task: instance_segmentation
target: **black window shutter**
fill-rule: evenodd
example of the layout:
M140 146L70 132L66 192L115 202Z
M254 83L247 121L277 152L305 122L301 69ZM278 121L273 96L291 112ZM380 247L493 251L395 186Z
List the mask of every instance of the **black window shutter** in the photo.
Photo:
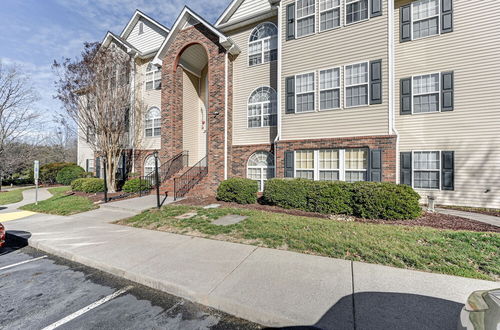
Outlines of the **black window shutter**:
M407 4L409 5L401 6L400 9L400 42L404 42L412 40L411 39L411 4Z
M442 82L441 83L441 111L453 111L454 105L454 72L442 72L441 75Z
M373 149L375 150L370 150L369 173L369 180L372 181L377 182L381 182L382 180L382 150L380 149Z
M286 40L290 40L295 39L295 3L293 3L286 6L286 21L287 19L286 28Z
M295 113L295 77L293 76L291 77L287 77L286 80L286 109L285 113L289 114L291 113Z
M100 178L100 157L97 157L95 161L95 174L97 178Z
M441 172L442 181L441 186L442 184L441 190L454 190L454 151L442 151L442 168Z
M86 172L89 172L89 159L86 159Z
M292 151L286 151L284 155L284 174L285 178L293 178L294 176L294 152Z
M403 184L411 186L412 184L412 153L410 152L401 152L400 155L400 183Z
M370 104L382 104L382 60L376 60L370 62Z
M441 33L448 33L453 31L453 7L452 0L442 0L441 3Z
M379 16L383 15L382 14L382 0L370 0L371 2L371 11L370 16L371 18Z
M412 111L412 78L405 78L400 80L400 97L401 101L400 104L400 114L403 115L411 115Z

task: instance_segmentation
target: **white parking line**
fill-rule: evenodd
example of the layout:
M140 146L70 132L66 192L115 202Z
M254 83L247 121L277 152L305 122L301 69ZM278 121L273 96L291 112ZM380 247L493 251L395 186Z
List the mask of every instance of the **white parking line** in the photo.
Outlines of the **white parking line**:
M128 286L118 291L101 299L81 309L50 325L41 330L52 330L76 318L97 307L119 296L133 288L132 286Z
M3 270L7 269L24 264L35 261L45 258L47 258L46 254L45 256L35 258L20 262L6 266L0 268L0 271Z

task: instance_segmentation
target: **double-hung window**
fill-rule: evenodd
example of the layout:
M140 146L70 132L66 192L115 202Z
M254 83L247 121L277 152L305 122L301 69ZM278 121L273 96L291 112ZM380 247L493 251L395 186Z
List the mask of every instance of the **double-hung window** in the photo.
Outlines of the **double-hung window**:
M367 181L368 163L368 149L362 148L354 149L331 149L309 150L301 150L295 151L295 177L314 180L329 181L345 181L350 182L363 181Z
M421 113L440 112L440 95L440 73L436 73L432 74L417 76L413 76L413 113Z
M156 137L161 135L161 113L159 109L155 107L154 107L150 109L149 109L146 115L145 122L145 136L148 137Z
M366 181L367 179L368 155L368 149L345 149L345 179L347 182Z
M440 167L441 169L440 159L441 159L439 151L414 151L413 154L413 182L414 188L423 189L440 189Z
M86 162L86 172L93 173L94 173L95 169L95 164L94 159L87 159Z
M296 33L297 37L299 37L315 33L315 0L296 0L296 18L297 16L296 25Z
M147 66L146 73L146 81L145 83L146 87L146 91L147 90L159 89L161 85L161 69L151 63L150 62Z
M260 151L253 154L249 158L247 166L247 177L258 182L259 191L263 191L266 180L273 178L275 175L274 156L270 152Z
M340 0L320 0L319 4L320 10L320 31L324 31L330 29L335 28L340 26Z
M249 98L248 103L248 128L276 126L277 114L277 99L276 92L273 88L269 87L260 87L253 92Z
M320 83L320 110L336 109L340 107L340 68L334 68L332 69L322 70L319 72L320 80L319 85Z
M439 0L420 0L412 3L412 29L413 39L416 39L438 34L439 34L439 17L440 11L439 4Z
M315 73L308 73L306 74L302 74L295 76L295 83L296 105L296 113L314 111L315 107Z
M252 66L277 60L277 27L273 23L267 22L259 25L253 30L250 36L248 52L249 52L249 66Z
M359 106L368 105L368 98L369 100L368 89L369 75L368 62L358 63L359 64L347 65L345 68L345 107L354 107Z
M368 0L345 0L346 2L345 8L346 24L350 24L370 18L369 17L369 4Z

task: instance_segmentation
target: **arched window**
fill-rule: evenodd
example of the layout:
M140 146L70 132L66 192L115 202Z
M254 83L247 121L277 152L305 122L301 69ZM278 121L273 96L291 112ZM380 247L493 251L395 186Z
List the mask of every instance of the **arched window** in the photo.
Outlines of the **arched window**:
M250 96L248 102L248 128L263 127L276 126L277 112L277 100L276 91L270 87L264 86L256 89Z
M150 155L145 159L144 166L144 176L154 173L155 169L155 159L154 155ZM158 166L160 166L160 162L159 164L158 162ZM159 162L159 160L157 161Z
M161 114L160 110L156 107L152 107L154 108L150 108L146 114L145 119L145 133L146 137L156 137L161 135Z
M151 62L147 65L146 72L145 87L147 91L159 89L161 86L161 69L155 65L154 66Z
M267 22L259 25L253 30L250 36L249 41L248 49L249 59L249 66L252 66L272 61L277 60L277 33L278 35L277 27L273 23Z
M275 176L275 171L274 158L273 154L264 151L260 151L250 155L247 166L247 177L258 182L259 186L259 191L263 191L265 182Z

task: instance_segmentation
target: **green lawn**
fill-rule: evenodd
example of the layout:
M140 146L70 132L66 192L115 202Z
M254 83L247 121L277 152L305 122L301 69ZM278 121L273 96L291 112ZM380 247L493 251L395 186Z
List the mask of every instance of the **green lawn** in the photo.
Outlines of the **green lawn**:
M34 189L32 188L19 188L21 189L17 189L6 192L0 192L0 205L5 205L19 202L23 200L22 192L25 190L30 189Z
M365 262L480 279L495 280L500 279L500 234L463 231L437 230L426 227L382 225L353 222L344 222L325 219L294 216L283 214L244 209L205 209L188 206L167 206L160 210L151 210L117 223L138 227L206 237L274 248L285 249L305 253ZM241 223L225 227L213 225L211 221L227 214L247 215L249 218ZM179 220L174 217L195 209L199 215L187 220Z
M89 211L98 208L98 206L93 204L93 202L87 198L73 195L65 195L66 192L70 191L71 187L59 187L47 189L53 196L47 200L41 201L37 205L33 204L29 204L21 207L22 210L59 215L69 215Z

